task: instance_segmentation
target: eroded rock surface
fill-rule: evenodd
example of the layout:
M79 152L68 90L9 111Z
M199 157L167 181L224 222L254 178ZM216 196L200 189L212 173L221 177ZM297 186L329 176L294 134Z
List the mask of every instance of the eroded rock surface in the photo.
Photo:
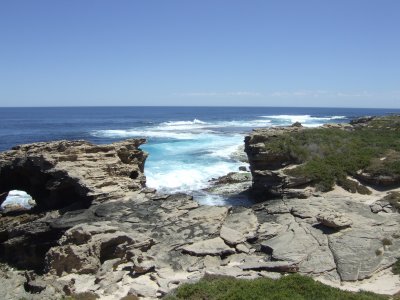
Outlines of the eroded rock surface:
M161 297L182 283L195 281L208 274L250 278L265 277L279 278L280 274L271 272L296 272L337 282L363 280L383 269L390 267L400 255L400 216L397 212L373 213L368 204L360 202L349 193L346 197L341 194L324 194L303 199L278 199L256 204L251 207L223 207L199 205L191 196L183 194L164 195L147 188L136 190L124 187L128 192L119 198L114 194L112 201L94 201L90 207L66 212L62 210L12 216L1 216L0 221L0 257L6 262L18 267L20 271L0 267L0 277L6 289L0 289L0 298L5 299L48 299L79 295L112 299L120 299L127 296L151 299ZM342 214L333 218L333 224L341 225L351 219L351 226L329 226L321 221L321 216L327 212L345 213L344 223ZM13 251L20 260L20 264L13 260ZM117 184L128 184L132 181L121 181Z
M85 141L61 141L45 143L37 143L18 146L9 151L4 152L0 154L0 194L16 189L25 191L34 198L39 208L59 208L68 206L75 203L83 207L88 207L92 201L103 201L127 197L130 192L141 189L145 184L144 165L147 154L137 148L146 141L142 139L133 139L108 145L95 145Z
M282 196L294 198L306 198L312 194L309 191L302 189L311 181L306 178L297 178L289 176L283 173L282 169L293 164L297 163L297 159L289 153L276 151L276 153L267 149L266 144L278 137L289 133L307 130L303 127L291 126L293 127L279 127L253 130L251 134L245 137L245 151L248 156L252 178L253 178L252 187L253 194L259 199L264 200L269 198L282 197Z
M61 295L88 292L112 299L119 299L127 295L153 298L160 297L181 283L196 280L207 274L225 275L241 278L256 278L262 276L270 276L268 272L295 272L334 279L338 282L362 280L391 265L400 254L400 238L398 234L400 215L395 213L380 215L372 213L368 205L347 199L334 199L322 196L308 199L277 200L255 205L251 208L238 208L199 206L191 197L181 194L171 195L162 200L153 200L154 195L139 193L130 201L116 201L94 205L86 209L36 220L35 227L64 228L65 232L57 239L43 258L44 274L36 277L32 285L45 281L48 285L42 294L49 288L55 290ZM328 209L332 211L347 210L346 214L353 222L352 226L342 230L338 230L321 225L317 217Z

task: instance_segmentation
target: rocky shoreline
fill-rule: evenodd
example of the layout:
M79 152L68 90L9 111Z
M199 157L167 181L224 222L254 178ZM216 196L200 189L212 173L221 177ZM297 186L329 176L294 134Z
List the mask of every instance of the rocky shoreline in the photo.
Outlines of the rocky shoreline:
M144 165L147 154L139 148L146 140L138 139L98 146L82 141L65 141L24 145L0 154L0 194L16 189L24 190L34 197L38 206L30 212L3 213L0 218L0 277L3 284L0 294L1 299L59 299L65 296L107 299L122 299L127 296L151 299L162 297L181 284L198 280L206 274L223 275L250 279L260 277L279 278L282 274L296 272L313 277L331 285L369 289L373 291L394 294L400 289L400 278L390 275L384 286L380 282L380 274L390 272L390 268L400 256L400 217L387 196L397 188L381 191L370 186L371 195L352 194L339 187L327 193L318 192L308 181L284 175L281 170L295 163L291 157L274 155L264 149L265 142L281 134L305 129L296 126L292 127L256 130L245 139L245 150L248 156L252 177L245 173L230 174L216 180L211 192L234 196L238 193L251 193L260 199L252 207L200 206L191 196L183 194L165 195L145 187ZM353 125L342 125L344 130L351 130Z

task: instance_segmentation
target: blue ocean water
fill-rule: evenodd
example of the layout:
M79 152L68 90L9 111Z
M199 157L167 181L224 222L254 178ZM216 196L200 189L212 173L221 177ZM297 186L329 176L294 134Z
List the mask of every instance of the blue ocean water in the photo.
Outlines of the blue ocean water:
M141 147L150 154L145 167L148 186L156 188L163 192L176 192L180 191L196 193L207 186L209 180L237 170L243 163L233 160L230 155L243 143L244 136L254 128L285 125L289 125L297 121L301 122L304 126L318 126L325 123L340 122L347 122L351 119L362 116L371 115L400 114L400 109L360 109L338 108L290 108L268 107L64 107L52 108L0 108L0 150L4 151L18 144L65 139L82 139L101 144L134 137L146 137L149 143ZM208 204L224 204L224 199L212 197L204 194L197 194L200 202Z

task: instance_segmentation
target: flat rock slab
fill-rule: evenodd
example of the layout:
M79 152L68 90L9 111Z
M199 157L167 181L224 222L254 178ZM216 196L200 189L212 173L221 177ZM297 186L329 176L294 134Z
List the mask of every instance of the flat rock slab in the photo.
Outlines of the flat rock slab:
M319 246L317 242L311 235L306 233L302 228L293 231L289 231L275 237L271 239L261 243L262 249L265 253L270 253L274 260L285 261L298 263L306 259L310 253L316 250Z
M236 245L246 241L246 240L245 236L241 233L237 231L226 226L222 226L221 230L220 231L220 236L227 244L232 245Z
M235 249L232 248L225 244L225 242L219 237L216 238L197 242L196 242L190 245L188 245L181 247L182 251L190 254L193 255L203 256L208 255L220 255L231 254L235 253Z
M383 265L381 263L385 256L386 255L380 255L379 251L383 246L379 232L370 232L370 230L359 230L338 236L329 237L329 246L335 258L338 273L343 281L355 281L364 279L369 277Z
M246 239L250 239L256 237L257 231L259 224L257 218L252 209L243 209L242 211L230 214L227 216L223 225L228 228L234 230L242 235Z

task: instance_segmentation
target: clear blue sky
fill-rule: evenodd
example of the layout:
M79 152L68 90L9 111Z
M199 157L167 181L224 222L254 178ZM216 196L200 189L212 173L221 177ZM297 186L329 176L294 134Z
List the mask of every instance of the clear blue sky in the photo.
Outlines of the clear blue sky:
M203 0L199 1L107 0L0 0L0 106L140 105L218 105L400 107L400 0L306 0L244 1Z

